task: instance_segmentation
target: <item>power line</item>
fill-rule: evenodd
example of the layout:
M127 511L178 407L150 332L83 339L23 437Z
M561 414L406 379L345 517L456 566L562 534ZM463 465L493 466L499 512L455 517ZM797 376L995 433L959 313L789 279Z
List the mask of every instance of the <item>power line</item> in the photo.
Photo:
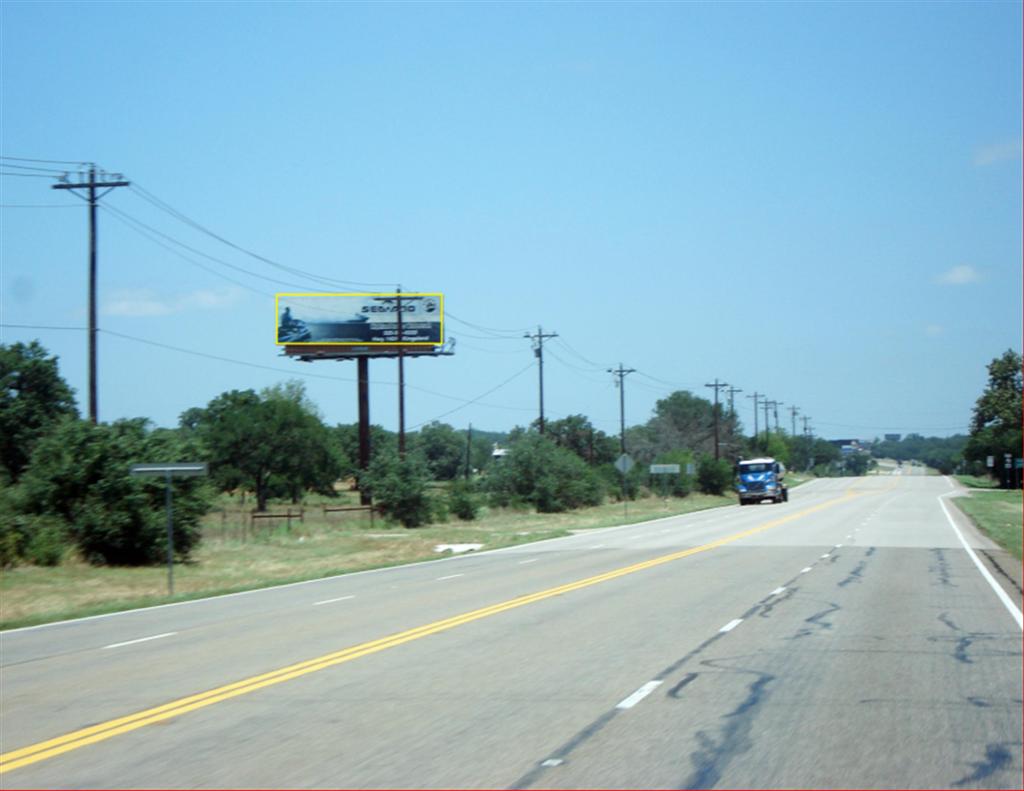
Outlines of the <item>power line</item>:
M508 384L531 368L534 364L530 364L521 369L504 381L473 399L463 404L435 417L412 426L410 430L416 429L425 424L431 422L438 420L477 402L488 395Z
M522 333L527 332L529 328L526 327L522 328L505 330L505 329L492 328L484 326L462 319L446 309L446 319L451 319L457 322L478 330L492 335L494 340L519 340Z
M0 155L0 160L6 160L24 162L31 162L47 164L65 164L83 166L89 165L90 163L82 161L72 161L45 159L41 159L18 157L4 155Z
M51 180L54 176L42 173L26 173L4 172L0 172L0 176L27 177L47 178Z
M133 191L146 201L187 225L200 232L209 236L227 246L264 263L294 275L327 284L362 287L389 286L390 283L366 282L329 278L310 272L282 264L267 257L254 252L218 234L185 215L136 183Z
M190 257L155 238L148 232L137 226L137 221L127 215L123 217L111 212L112 217L145 238L176 256L202 269L207 272L261 296L273 298L274 294L270 292L264 292L232 278Z

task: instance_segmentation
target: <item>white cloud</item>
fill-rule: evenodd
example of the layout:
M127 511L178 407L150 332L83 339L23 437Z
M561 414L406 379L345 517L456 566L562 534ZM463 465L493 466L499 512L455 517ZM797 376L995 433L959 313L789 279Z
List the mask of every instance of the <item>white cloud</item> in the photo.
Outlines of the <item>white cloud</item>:
M941 335L944 331L943 327L939 325L935 324L930 324L925 327L925 334L933 337Z
M1000 162L1020 159L1022 154L1022 144L1020 140L983 146L975 151L974 161L975 166L989 166Z
M203 310L225 308L237 303L241 295L241 289L230 287L219 290L203 289L183 294L165 294L149 289L125 289L114 292L104 303L102 311L104 315L130 317L146 317L171 315L197 309Z
M937 283L948 285L964 285L980 280L980 273L970 265L957 265L943 273L936 278Z

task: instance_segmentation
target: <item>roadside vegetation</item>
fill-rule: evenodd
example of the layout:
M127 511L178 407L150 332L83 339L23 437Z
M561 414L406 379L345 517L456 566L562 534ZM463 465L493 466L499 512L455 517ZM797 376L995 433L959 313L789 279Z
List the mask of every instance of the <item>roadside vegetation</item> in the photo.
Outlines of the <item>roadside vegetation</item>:
M173 551L177 597L202 596L437 557L437 544L473 544L493 548L563 535L571 531L647 519L733 502L734 461L769 455L788 465L791 485L812 477L868 474L876 466L871 454L810 436L793 436L778 428L745 437L737 414L684 390L659 399L648 422L627 428L622 439L605 434L581 414L501 432L464 431L436 421L406 435L406 454L399 454L396 434L372 425L368 468L359 469L357 425L328 425L299 382L291 381L261 390L232 390L181 414L177 427L156 428L144 417L94 425L79 417L72 390L60 376L57 359L34 341L0 348L0 627L165 601L166 539L163 479L131 477L128 470L135 463L201 461L209 464L209 478L173 479ZM1005 429L1015 404L1019 446L1020 386L1002 357L991 365L992 380L976 411L977 441L973 434L963 453L1014 439ZM365 511L325 511L358 503L361 495L372 499L376 517L371 525ZM615 467L623 442L635 464L625 476ZM650 464L678 465L678 473L652 475ZM919 459L925 449L911 443Z
M1010 552L1018 559L1022 559L1022 533L1021 526L1024 521L1024 510L1021 493L1017 491L994 490L972 492L970 496L953 498L951 501L964 512L981 531Z

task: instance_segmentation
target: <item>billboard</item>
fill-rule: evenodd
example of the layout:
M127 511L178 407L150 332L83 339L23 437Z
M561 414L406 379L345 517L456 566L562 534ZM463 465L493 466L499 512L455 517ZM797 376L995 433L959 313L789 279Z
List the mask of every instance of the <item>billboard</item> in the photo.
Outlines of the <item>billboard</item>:
M438 293L280 293L275 297L276 315L276 344L291 346L313 345L362 346L378 344L401 344L407 346L435 346L443 344L443 295Z

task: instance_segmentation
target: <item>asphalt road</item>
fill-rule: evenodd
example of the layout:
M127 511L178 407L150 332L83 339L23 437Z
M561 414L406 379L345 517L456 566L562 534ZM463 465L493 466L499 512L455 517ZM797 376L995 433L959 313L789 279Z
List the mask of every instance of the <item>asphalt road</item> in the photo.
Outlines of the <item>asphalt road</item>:
M991 549L943 499L954 487L946 478L903 476L820 480L792 490L788 504L724 508L494 552L0 634L0 787L178 787L817 788L1022 788L1022 641L1019 592L1001 598L962 544Z

